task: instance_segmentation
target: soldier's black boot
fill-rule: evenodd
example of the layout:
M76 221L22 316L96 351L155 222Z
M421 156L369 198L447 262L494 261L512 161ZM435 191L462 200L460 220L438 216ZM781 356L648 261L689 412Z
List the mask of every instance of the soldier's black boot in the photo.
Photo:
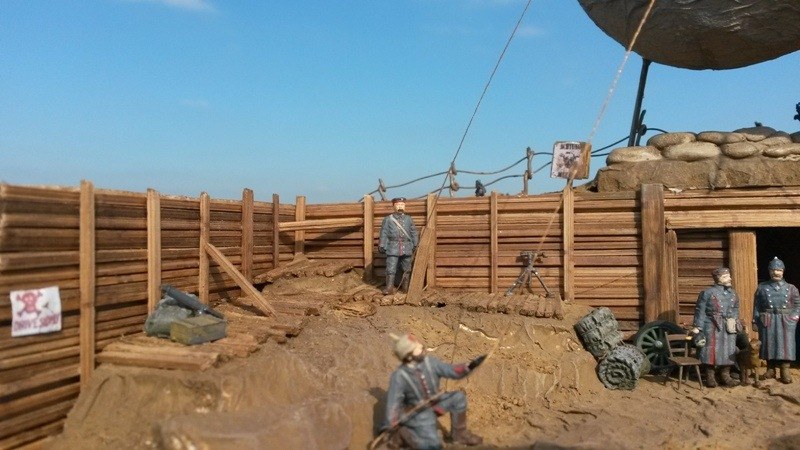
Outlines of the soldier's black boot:
M776 371L775 369L775 365L774 361L768 359L767 364L767 369L764 374L762 378L763 380L775 378Z
M711 388L717 387L717 383L715 373L714 366L708 364L705 369L705 373L706 377L705 386Z
M386 281L384 289L382 290L382 294L385 295L389 295L394 293L395 292L394 285L394 274L390 275L386 274Z
M719 369L720 377L720 381L727 387L732 387L737 385L736 381L730 376L731 366L724 366Z
M789 384L793 382L790 370L790 363L786 362L782 362L780 365L780 381L785 384Z
M458 413L451 411L451 438L454 443L456 443L468 446L480 445L483 441L482 437L474 434L467 430L467 424L466 411Z

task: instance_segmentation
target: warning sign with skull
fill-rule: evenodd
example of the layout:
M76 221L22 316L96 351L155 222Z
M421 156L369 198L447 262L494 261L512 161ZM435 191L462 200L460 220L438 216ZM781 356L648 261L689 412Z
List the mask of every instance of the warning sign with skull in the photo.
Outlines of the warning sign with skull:
M10 292L10 297L12 309L12 337L24 336L61 330L62 323L61 310L61 301L58 286L44 288L14 291Z

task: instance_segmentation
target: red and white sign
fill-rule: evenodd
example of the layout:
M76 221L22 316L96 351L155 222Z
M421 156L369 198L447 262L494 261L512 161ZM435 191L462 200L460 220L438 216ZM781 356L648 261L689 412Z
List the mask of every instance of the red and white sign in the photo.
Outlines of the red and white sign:
M58 331L62 328L61 301L58 286L38 289L13 291L10 294L12 310L12 337L16 337Z

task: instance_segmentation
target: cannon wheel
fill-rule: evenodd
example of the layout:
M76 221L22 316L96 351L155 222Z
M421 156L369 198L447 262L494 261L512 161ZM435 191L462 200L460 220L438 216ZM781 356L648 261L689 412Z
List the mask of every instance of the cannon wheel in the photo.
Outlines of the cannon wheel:
M662 374L666 371L670 370L671 366L668 361L669 353L666 342L666 334L673 334L682 333L686 331L677 324L668 321L658 320L646 324L639 329L633 339L634 344L642 350L650 362L651 368L651 373L655 373Z

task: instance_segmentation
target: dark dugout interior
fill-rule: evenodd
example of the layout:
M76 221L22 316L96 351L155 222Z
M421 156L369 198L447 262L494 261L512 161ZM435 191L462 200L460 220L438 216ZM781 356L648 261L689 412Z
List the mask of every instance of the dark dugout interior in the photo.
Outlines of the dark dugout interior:
M800 286L800 228L764 228L756 230L757 264L758 282L769 280L768 266L769 262L776 256L784 262L786 267L784 277L786 281L796 286Z
M784 277L785 281L800 287L800 250L800 228L763 228L756 231L757 264L758 282L769 280L768 263L776 256L783 261L786 267ZM800 349L800 333L796 332L795 339L796 343ZM800 363L800 358L795 358L795 364Z

